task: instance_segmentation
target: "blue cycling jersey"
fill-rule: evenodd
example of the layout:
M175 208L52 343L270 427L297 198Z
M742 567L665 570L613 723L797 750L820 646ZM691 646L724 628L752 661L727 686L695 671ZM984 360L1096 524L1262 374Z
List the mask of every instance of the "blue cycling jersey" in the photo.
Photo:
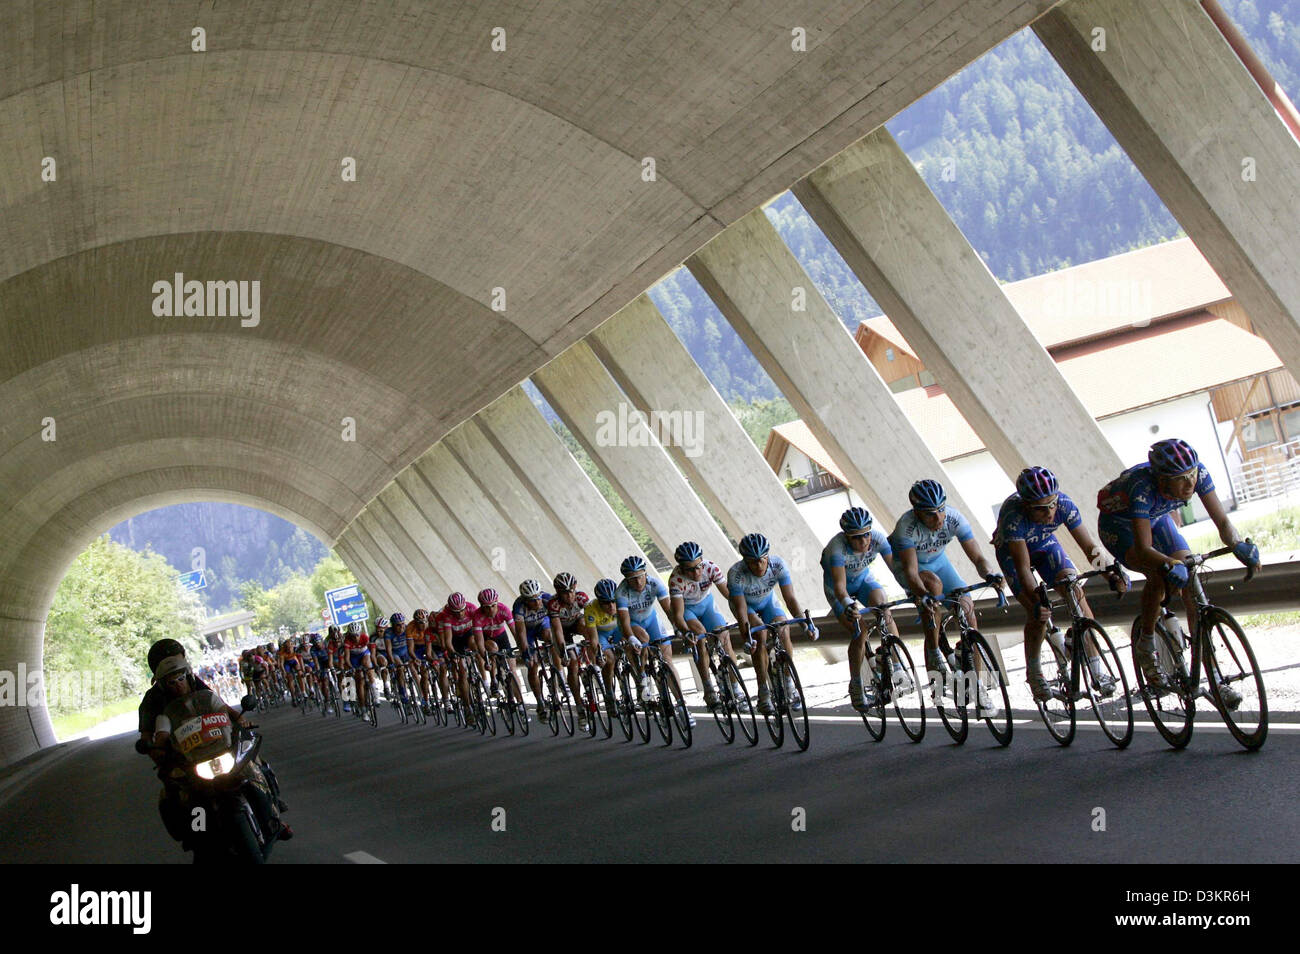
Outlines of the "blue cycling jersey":
M1186 505L1182 500L1163 496L1157 489L1157 479L1148 462L1127 469L1118 477L1109 483L1099 492L1097 503L1099 511L1105 516L1133 519L1147 519L1153 521ZM1213 481L1204 464L1198 463L1195 494L1199 496L1215 491Z
M615 600L617 608L628 610L631 619L638 622L653 614L654 604L660 599L666 599L669 595L668 589L662 580L647 573L645 586L638 592L630 587L627 580L623 580L616 589Z
M387 638L393 653L400 656L405 655L407 651L407 637L404 628L400 627L396 629L390 628Z
M1063 525L1068 529L1074 529L1082 523L1081 514L1076 504L1064 493L1060 493L1053 517L1048 523L1037 523L1029 516L1027 503L1014 493L1004 501L999 512L997 525L992 541L995 547L1002 548L1011 540L1023 540L1031 551L1043 546L1054 537L1056 529Z
M903 514L888 539L894 552L914 548L919 564L929 563L939 557L950 542L955 539L962 542L972 539L974 535L968 519L953 507L948 507L938 530L931 530L925 526L915 512L910 509Z
M777 555L769 554L766 572L761 576L756 576L750 572L744 560L735 563L728 571L727 582L729 592L733 595L739 594L745 598L746 604L751 606L761 602L770 595L777 586L790 585L793 580L784 561Z
M553 597L551 593L541 592L538 597L539 603L536 609L528 607L529 600L522 597L516 598L512 606L512 615L514 619L522 621L528 631L533 631L539 628L550 628L549 615L547 605Z
M821 556L824 586L833 590L832 567L844 567L847 590L854 591L869 574L870 563L879 555L892 556L892 550L885 534L877 527L873 527L869 534L870 542L861 554L853 549L845 533L841 532L832 537L823 550Z

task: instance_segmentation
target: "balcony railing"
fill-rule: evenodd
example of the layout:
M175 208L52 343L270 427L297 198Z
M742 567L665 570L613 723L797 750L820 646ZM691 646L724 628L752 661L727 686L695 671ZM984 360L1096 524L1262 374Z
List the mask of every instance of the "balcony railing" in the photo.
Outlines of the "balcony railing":
M790 492L794 500L798 501L823 494L845 489L845 485L827 471L810 475L805 478L807 482L802 485L791 487Z

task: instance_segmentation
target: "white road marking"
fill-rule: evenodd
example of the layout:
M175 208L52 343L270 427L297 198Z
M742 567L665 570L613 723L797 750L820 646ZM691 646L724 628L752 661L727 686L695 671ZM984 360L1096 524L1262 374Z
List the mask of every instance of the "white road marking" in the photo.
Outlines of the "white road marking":
M362 851L356 851L345 854L343 857L350 862L358 864L385 864L387 863L366 852Z

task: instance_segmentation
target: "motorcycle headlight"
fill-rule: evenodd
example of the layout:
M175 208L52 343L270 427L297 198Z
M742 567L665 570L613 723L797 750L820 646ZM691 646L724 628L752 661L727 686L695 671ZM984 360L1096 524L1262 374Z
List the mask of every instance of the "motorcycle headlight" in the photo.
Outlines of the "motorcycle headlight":
M209 780L228 773L234 768L235 758L229 753L224 753L216 758L196 765L196 772L202 778Z

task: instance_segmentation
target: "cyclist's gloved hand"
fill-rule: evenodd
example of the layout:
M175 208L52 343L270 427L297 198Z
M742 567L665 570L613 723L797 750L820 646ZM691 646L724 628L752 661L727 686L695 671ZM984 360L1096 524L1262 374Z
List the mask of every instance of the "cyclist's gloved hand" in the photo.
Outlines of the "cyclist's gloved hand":
M1260 557L1258 547L1251 542L1242 540L1233 545L1233 553L1239 561L1248 566L1260 564Z
M1188 582L1189 576L1187 566L1181 562L1176 562L1166 568L1164 572L1164 577L1167 583L1173 587L1180 590L1185 587Z

